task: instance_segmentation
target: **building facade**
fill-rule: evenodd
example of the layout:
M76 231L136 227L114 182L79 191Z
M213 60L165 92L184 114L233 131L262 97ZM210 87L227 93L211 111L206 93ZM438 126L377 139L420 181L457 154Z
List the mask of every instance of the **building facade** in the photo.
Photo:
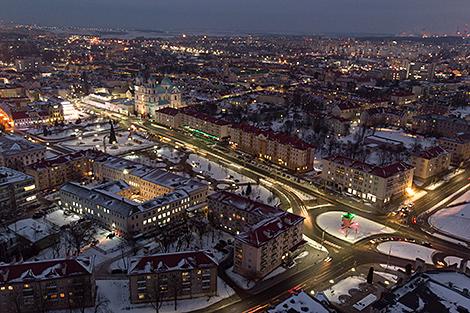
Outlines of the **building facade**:
M456 165L460 165L462 163L468 162L470 159L470 134L463 134L457 136L453 138L446 137L440 138L438 140L439 145L443 147L447 151L451 154L451 163Z
M96 287L93 269L93 258L78 258L74 259L59 259L0 265L0 305L2 313L33 313L54 310L60 310L79 309L93 306L95 302Z
M283 212L281 209L270 206L230 192L224 191L220 191L208 196L208 208L213 220L215 226L231 234L236 235L249 230L252 226L269 217L272 217Z
M33 177L38 190L48 190L57 188L69 181L79 181L84 178L92 176L92 160L101 154L99 152L91 150L80 151L65 155L55 157L55 158L44 160L34 164L30 165L25 168L25 173Z
M230 142L233 148L271 162L296 172L304 172L313 169L314 159L314 147L308 144L296 137L286 134L276 133L269 131L264 131L255 127L247 125L232 125L229 129Z
M217 265L210 255L203 251L195 251L193 252L183 252L153 255L132 259L128 273L130 297L131 303L137 304L140 303L159 302L169 300L189 299L189 298L217 296Z
M190 178L183 177L166 171L149 167L120 158L108 156L103 156L94 160L93 165L93 172L95 179L103 181L109 181L97 186L88 186L77 183L67 183L60 190L60 205L64 208L80 215L86 215L98 221L107 228L115 231L119 234L127 234L152 233L158 231L162 227L178 223L187 210L199 209L205 206L207 200L208 186Z
M412 187L414 167L403 162L399 162L383 166L377 166L364 163L340 156L334 156L323 159L323 170L321 176L326 186L331 189L341 192L346 192L351 195L370 202L376 206L383 206L392 201L406 196L408 190Z
M412 164L415 168L414 172L414 176L420 179L425 181L434 176L439 175L448 171L451 161L451 157L449 153L440 146L435 146L419 152L412 153L411 158Z
M0 167L0 216L4 218L17 216L37 203L36 195L37 191L33 177L6 167Z
M0 135L0 166L4 166L19 170L23 170L27 166L38 162L44 160L46 149L43 145L32 143L22 137L15 135Z
M159 84L154 77L145 78L140 76L136 79L135 90L135 110L137 114L154 119L156 111L166 107L179 108L183 106L181 91L167 78L164 78Z
M287 212L283 212L273 217L268 218L255 225L249 230L236 236L235 239L233 271L238 274L250 279L261 279L270 273L275 269L292 258L295 254L303 245L303 224L304 218Z

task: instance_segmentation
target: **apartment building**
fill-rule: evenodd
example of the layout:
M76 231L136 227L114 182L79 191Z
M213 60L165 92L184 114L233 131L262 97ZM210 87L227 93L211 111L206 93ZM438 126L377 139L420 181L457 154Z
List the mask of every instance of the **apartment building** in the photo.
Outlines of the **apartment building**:
M4 166L18 170L23 170L24 167L38 162L44 160L46 150L45 146L32 143L20 136L7 134L9 135L0 135L0 166Z
M31 176L25 174L6 167L0 167L0 217L4 218L15 217L37 203L36 195L37 191L34 180Z
M413 117L412 122L412 130L418 133L429 135L430 134L434 134L440 136L448 137L452 138L465 133L470 133L470 122L464 119L450 116L437 115L431 114L429 115L421 115Z
M383 166L377 166L368 164L340 156L332 156L327 158L323 159L323 170L321 176L326 186L331 189L341 192L346 192L361 199L366 200L379 207L385 205L391 201L406 196L406 190L412 186L414 167L402 162L398 162Z
M159 302L167 300L175 300L202 297L208 297L217 295L217 264L207 252L201 251L193 251L189 252L181 252L146 256L132 259L128 270L129 286L131 303L138 304L138 303Z
M61 102L57 101L50 100L46 101L40 101L32 102L22 106L12 103L4 103L0 104L0 115L8 117L9 126L18 129L25 129L33 127L38 127L42 125L53 125L64 121L64 114Z
M273 207L227 191L220 191L208 196L208 208L214 223L217 227L231 234L236 235L249 230L252 226L269 217L272 217L283 212L281 209Z
M265 131L249 125L242 124L240 125L232 125L229 129L230 142L233 148L253 155L260 158L271 162L294 171L301 172L308 171L313 168L314 158L314 147L295 137L288 134L279 133L275 133L271 131Z
M425 181L432 177L446 172L449 168L451 160L450 154L440 146L435 146L416 153L412 153L411 157L412 165L415 167L414 174L415 177Z
M451 164L459 165L463 162L467 162L470 158L470 133L466 134L462 134L455 137L444 137L438 139L438 144L451 154Z
M85 150L72 153L41 161L37 163L30 165L25 168L25 173L33 177L38 190L48 190L60 187L63 184L70 181L79 181L86 177L92 176L92 160L102 154L100 152L92 150Z
M8 264L0 265L0 307L2 313L33 313L54 310L62 310L79 309L93 306L95 302L96 287L93 269L93 258L87 258L82 257L74 259L59 259Z
M288 260L290 260L304 243L303 236L303 224L304 218L287 212L283 212L275 216L266 219L258 223L247 231L238 235L235 237L234 260L234 264L233 271L238 274L250 279L261 279Z
M206 114L202 112L197 108L191 107L187 107L180 110L181 118L181 127L189 132L219 140L228 136L229 132L228 130L230 125L228 122L221 119L215 118L213 116Z
M163 125L170 128L179 128L181 125L182 117L179 110L172 108L167 107L160 110L155 113L155 122L158 124Z

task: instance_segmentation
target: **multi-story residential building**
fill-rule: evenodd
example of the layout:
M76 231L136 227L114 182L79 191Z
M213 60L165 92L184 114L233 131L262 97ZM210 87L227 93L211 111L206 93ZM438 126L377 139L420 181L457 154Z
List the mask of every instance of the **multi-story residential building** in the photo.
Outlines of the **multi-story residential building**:
M37 144L32 143L22 137L15 135L0 135L0 166L4 166L16 169L21 170L26 166L36 163L40 161L44 160L46 150L45 146Z
M191 252L180 252L147 256L131 259L131 263L128 272L130 296L131 303L145 303L152 302L156 303L167 300L174 300L201 297L208 297L217 295L217 264L207 252L201 251L193 251Z
M338 117L349 120L355 122L360 122L360 116L363 109L361 106L355 103L349 102L345 102L338 104L334 105L331 111L332 115Z
M252 226L269 217L274 216L283 212L281 209L273 207L227 191L221 191L213 194L208 197L208 208L213 220L214 224L221 229L230 233L236 235L249 230Z
M25 168L25 173L33 177L36 185L39 190L45 190L57 188L63 184L70 181L79 181L84 178L92 176L92 160L102 154L100 152L93 150L88 150L84 151L80 151L65 155L55 157L55 158L44 160L34 164L30 165Z
M173 128L181 128L192 133L218 140L228 136L229 123L223 120L215 118L199 111L193 107L185 107L185 108L177 110L170 108L163 109L156 112L155 117L156 122L165 126Z
M173 84L170 79L164 78L159 84L153 76L147 79L141 76L136 79L135 92L135 110L137 114L154 119L156 111L166 107L179 108L183 106L181 91L175 86Z
M460 135L458 134L470 133L470 122L464 119L455 117L430 114L432 115L421 115L413 117L412 122L412 128L415 132L428 135L432 134L440 136L449 137L454 137Z
M167 107L157 111L155 115L155 122L161 125L172 128L178 128L181 126L182 116L179 110L177 109Z
M244 125L232 125L229 129L230 142L233 148L238 149L242 151L256 156L294 171L302 172L312 170L314 161L314 147L308 144L296 137L287 134L275 133L271 131L264 131L255 127L242 124Z
M435 64L433 63L410 62L409 63L408 61L407 68L407 73L406 75L407 79L416 80L431 80L434 78L435 72Z
M74 259L60 259L26 262L22 263L4 264L0 265L0 305L2 313L16 313L20 312L29 313L43 312L51 310L61 310L80 309L93 306L95 302L96 287L93 268L93 258L78 258Z
M412 153L411 157L412 165L415 167L414 174L415 177L425 181L430 178L440 174L445 173L449 169L451 158L450 154L440 146L436 146L424 150L419 152Z
M0 167L0 217L9 217L16 216L37 203L36 196L36 192L37 192L34 180L31 176L25 174L6 167Z
M235 238L234 259L234 264L233 271L238 274L250 279L260 279L264 277L281 265L291 259L294 254L303 246L303 224L304 218L287 212L282 213L266 219L256 224L249 230L236 236Z
M458 165L464 162L468 162L470 159L470 133L466 134L458 135L455 137L450 138L446 137L440 138L438 140L439 145L443 147L447 151L451 154L451 163Z
M112 180L98 186L87 186L76 183L67 183L60 190L61 206L80 215L86 215L98 221L106 227L115 231L119 234L128 234L151 233L156 231L161 227L180 222L186 210L201 208L205 205L207 197L208 187L200 182L158 169L152 168L120 158L107 156L97 158L93 164L93 173L98 180Z
M418 100L418 96L411 92L399 91L398 92L394 92L391 96L391 100L394 104L399 105L401 106L410 104L417 101Z
M181 116L181 127L186 130L192 133L198 134L210 137L214 139L220 139L224 138L228 136L228 130L230 125L228 122L221 119L215 118L207 114L203 113L192 107L187 107L180 110Z
M414 167L402 162L398 162L383 166L377 166L368 164L340 156L332 156L327 158L323 159L323 170L321 176L326 186L340 192L346 192L361 199L369 201L374 205L379 206L383 206L392 201L406 196L406 192L412 186Z

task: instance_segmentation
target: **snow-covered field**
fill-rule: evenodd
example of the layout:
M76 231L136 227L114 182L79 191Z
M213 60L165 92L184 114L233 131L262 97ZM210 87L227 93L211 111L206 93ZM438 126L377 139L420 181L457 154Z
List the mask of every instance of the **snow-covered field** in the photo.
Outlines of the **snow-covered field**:
M355 289L360 289L359 285L366 282L365 278L361 276L351 276L343 279L333 285L329 288L323 291L326 296L330 302L339 303L343 303L345 302L340 300L340 296L350 296L350 290Z
M158 157L161 157L170 161L173 163L177 163L181 161L181 157L184 153L178 150L168 146L161 146L155 150L157 154Z
M104 306L108 312L119 313L126 313L130 312L137 313L154 313L155 309L152 304L131 304L129 298L129 293L128 280L97 280L98 292L100 299L109 301ZM196 310L202 309L229 297L235 293L222 279L218 278L217 282L218 286L218 295L213 297L203 297L191 299L179 300L177 302L177 310L175 311L174 305L174 301L164 301L159 311L161 313L172 312L190 312ZM91 308L84 311L87 313L95 312Z
M402 241L390 241L381 243L377 247L378 251L386 255L390 254L392 256L413 261L417 258L423 259L427 264L433 264L432 257L437 250L416 244L408 242Z
M433 214L429 219L429 223L435 228L443 233L457 237L463 240L470 241L470 231L469 227L470 219L470 191L467 192L442 209Z
M342 211L332 211L330 212L322 213L317 217L316 221L319 227L327 233L340 239L351 243L355 243L372 235L393 233L395 231L388 227L357 215L356 216L353 221L357 224L349 230L349 232L342 228L342 215L346 213Z
M116 155L153 146L154 143L135 134L132 135L132 139L129 138L129 131L124 131L122 132L117 132L117 144L109 145L109 134L95 134L94 136L86 137L78 137L71 140L64 141L60 145L66 148L74 150L85 150L94 148L104 152L103 137L107 135L106 142L106 147L107 153L112 155Z
M251 188L252 186L252 191L250 195L248 197L253 200L274 206L275 206L279 204L279 200L270 190L263 186L259 185L253 185L252 183ZM243 194L241 193L247 188L244 186L242 186L236 190L235 193L239 194Z

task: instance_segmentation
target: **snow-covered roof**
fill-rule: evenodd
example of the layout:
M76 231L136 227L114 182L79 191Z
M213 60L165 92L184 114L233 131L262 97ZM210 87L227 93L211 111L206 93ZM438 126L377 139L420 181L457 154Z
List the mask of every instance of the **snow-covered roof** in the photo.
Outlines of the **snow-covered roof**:
M271 217L284 211L281 210L281 209L264 204L239 195L237 194L225 191L220 191L208 196L208 200L217 202L222 203L229 206L234 207L238 210L248 212L258 216L267 217Z
M41 145L32 143L20 136L14 135L4 135L0 136L0 153L4 155L12 155L16 154L20 151L24 151L31 152L38 150L45 150L45 147Z
M299 312L298 313L304 312L305 313L329 313L329 310L321 303L317 300L311 297L303 291L299 293L294 295L272 308L268 309L268 313L282 313L286 312L293 313Z
M81 275L88 275L93 272L94 264L94 257L78 257L80 258L68 259L57 259L37 261L0 265L0 283L11 283L38 280L53 279Z
M183 252L160 254L135 258L131 259L131 263L128 271L128 275L176 271L190 270L198 268L208 268L217 267L217 264L210 253L205 251L186 251L188 252Z
M30 218L26 218L28 219L23 219L9 225L8 226L9 229L18 235L26 239L32 243L39 241L55 233L55 231L51 225L41 220L37 220Z
M281 212L275 216L270 218L265 219L260 222L256 224L249 230L236 236L236 239L257 247L259 247L275 238L300 223L303 223L304 217L300 216L287 212Z
M406 283L392 290L391 294L388 294L372 305L379 310L385 310L390 313L409 312L463 312L462 309L470 310L470 296L463 294L463 289L470 289L470 276L462 273L437 270L424 273L419 273L415 275Z

